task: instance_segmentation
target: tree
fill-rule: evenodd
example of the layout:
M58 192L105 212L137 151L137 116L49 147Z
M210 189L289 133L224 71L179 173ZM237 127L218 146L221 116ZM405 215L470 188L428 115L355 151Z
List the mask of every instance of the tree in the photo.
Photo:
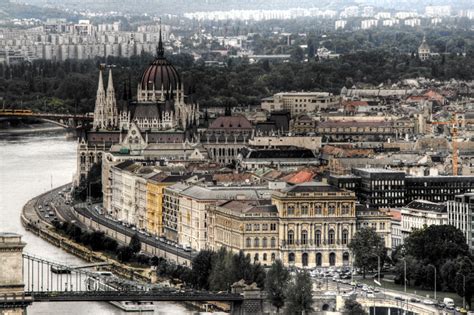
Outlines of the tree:
M439 269L446 259L455 259L460 256L469 256L469 249L462 231L451 225L432 225L422 229L414 230L404 242L405 254L410 255L419 260L425 260L428 264L432 264Z
M124 262L128 262L133 257L133 253L130 248L131 247L125 246L121 247L120 247L118 251L118 257L119 261Z
M312 304L313 304L312 285L312 281L309 273L305 270L296 274L296 278L288 287L286 294L287 298L286 314L302 314L302 312L307 313L313 311Z
M286 296L286 291L290 277L288 270L283 264L280 260L276 260L268 271L266 276L265 283L265 289L268 294L267 296L272 305L276 307L278 313L280 308L284 305Z
M232 269L231 273L235 281L238 281L242 279L249 285L253 280L253 267L249 256L245 255L242 250L237 254L233 255L232 260Z
M196 288L208 290L209 288L209 279L211 272L212 268L212 264L215 254L213 251L208 250L204 250L199 252L197 256L193 259L192 264L192 274L191 276L192 282Z
M135 233L131 238L129 243L129 247L132 253L135 254L140 252L141 248L141 242L139 238L138 233Z
M231 274L232 258L232 254L227 251L225 247L221 247L216 254L212 265L212 269L211 273L209 277L209 284L210 290L217 291L228 291L233 280L233 275Z
M354 265L362 270L364 280L368 270L373 270L377 268L378 262L378 258L380 257L381 266L382 266L386 255L386 250L384 242L382 238L376 233L374 229L370 228L361 228L354 236L352 240L348 246L353 253L354 257Z
M351 298L345 300L344 309L344 314L351 315L365 315L367 314L360 303L358 303L355 299Z

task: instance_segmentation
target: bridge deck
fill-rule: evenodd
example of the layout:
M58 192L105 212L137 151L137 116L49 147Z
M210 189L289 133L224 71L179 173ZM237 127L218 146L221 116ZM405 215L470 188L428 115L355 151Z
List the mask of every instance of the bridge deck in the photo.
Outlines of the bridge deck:
M239 301L243 301L243 296L239 294L224 293L220 294L213 293L193 292L160 292L150 291L146 292L140 291L86 291L82 292L27 292L26 295L31 297L34 302L87 301L222 301L226 302Z

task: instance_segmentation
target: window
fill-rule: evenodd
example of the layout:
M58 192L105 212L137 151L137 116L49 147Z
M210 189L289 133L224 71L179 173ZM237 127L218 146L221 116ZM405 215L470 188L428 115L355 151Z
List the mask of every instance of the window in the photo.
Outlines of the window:
M295 254L293 253L289 253L288 257L288 261L291 263L294 263L295 259Z
M254 231L260 231L260 224L254 224Z
M329 258L329 262L330 266L335 266L336 262L336 257L335 253L330 253Z
M301 244L303 245L307 245L308 241L308 232L305 230L304 229L301 233Z
M267 239L265 236L262 240L262 247L265 248L267 247Z
M317 267L322 266L322 254L320 253L316 253L316 265L319 266Z
M246 240L246 247L250 248L251 246L251 240L252 239L248 238Z
M342 207L342 214L345 215L349 214L350 210L350 206L347 204L343 204Z
M259 239L260 238L255 238L254 241L254 247L258 248L259 246L259 242L260 244Z
M380 224L380 230L385 230L385 224L386 223L382 222Z
M268 229L268 224L264 223L266 224L262 224L262 231L267 231Z
M328 242L330 245L334 244L335 240L335 234L334 230L330 229L332 230L329 230L328 237Z
M321 232L320 230L316 230L315 235L315 240L316 246L320 246L321 244Z
M270 226L270 230L272 231L276 231L276 224L275 223L271 223Z
M271 245L270 243L271 248L275 248L276 246L276 241L275 237L272 237L271 240Z
M342 232L342 244L344 245L348 244L348 232L345 228Z
M290 215L294 215L294 205L288 205L287 210L287 214Z
M294 243L294 233L291 229L290 231L288 231L287 239L288 245L293 245Z
M265 252L263 255L263 261L267 261L267 255Z
M302 263L303 267L309 266L308 265L308 255L307 253L303 253L302 256Z
M336 210L336 206L334 204L330 204L328 207L328 214L330 215L334 215Z
M316 204L315 207L315 214L317 215L321 215L322 213L322 205L320 204Z
M251 229L252 225L250 224L246 224L245 230L247 231L251 231Z
M254 261L258 261L259 259L259 255L257 252L254 257Z
M276 259L275 254L276 253L272 253L271 256L271 261L275 261L275 257Z
M308 206L307 204L303 204L302 206L301 204L301 215L308 215Z

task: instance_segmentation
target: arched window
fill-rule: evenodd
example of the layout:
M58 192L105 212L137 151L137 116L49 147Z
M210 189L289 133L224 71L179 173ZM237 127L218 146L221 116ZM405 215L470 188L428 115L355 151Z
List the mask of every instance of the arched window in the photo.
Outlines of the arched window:
M332 230L329 230L328 235L328 243L331 245L335 243L335 234L334 230L330 229Z
M303 245L307 245L308 241L308 232L306 230L302 230L301 235L301 244Z
M308 265L308 255L307 253L303 253L302 256L302 263L303 267L309 266Z
M321 244L321 232L320 230L316 230L315 235L315 240L316 246L320 246Z
M251 240L252 239L248 238L246 240L246 247L249 247L247 248L251 247Z
M264 253L263 256L263 261L267 261L267 253Z
M347 245L348 243L348 232L345 228L342 232L342 243L343 245Z
M348 252L344 252L343 255L343 264L344 266L348 266L349 264L349 257L350 257Z
M254 241L254 247L258 248L260 246L259 242L259 238L255 238Z
M272 237L271 240L271 245L270 243L271 248L275 248L276 246L276 241L275 237Z
M265 236L262 240L262 247L265 248L267 247L267 239Z
M257 253L255 253L254 257L254 261L258 261L259 259L259 254Z
M294 243L294 234L293 230L289 230L288 232L287 239L288 245L293 245Z
M336 207L335 204L329 204L328 209L328 215L334 215L336 211Z
M320 267L321 265L322 267L322 254L320 253L316 253L316 266Z
M336 262L336 257L335 253L330 253L329 256L329 262L330 266L335 266Z
M275 261L276 258L275 253L272 253L271 256L271 261Z
M289 253L288 258L289 263L294 263L295 259L295 254L293 253Z

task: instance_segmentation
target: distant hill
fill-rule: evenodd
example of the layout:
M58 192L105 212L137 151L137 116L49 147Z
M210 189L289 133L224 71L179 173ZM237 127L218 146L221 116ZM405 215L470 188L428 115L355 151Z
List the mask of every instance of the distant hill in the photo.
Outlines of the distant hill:
M17 3L7 0L0 0L0 19L11 18L36 18L40 19L53 18L65 18L74 19L78 17L68 13L62 10L53 8L49 8L32 5Z

